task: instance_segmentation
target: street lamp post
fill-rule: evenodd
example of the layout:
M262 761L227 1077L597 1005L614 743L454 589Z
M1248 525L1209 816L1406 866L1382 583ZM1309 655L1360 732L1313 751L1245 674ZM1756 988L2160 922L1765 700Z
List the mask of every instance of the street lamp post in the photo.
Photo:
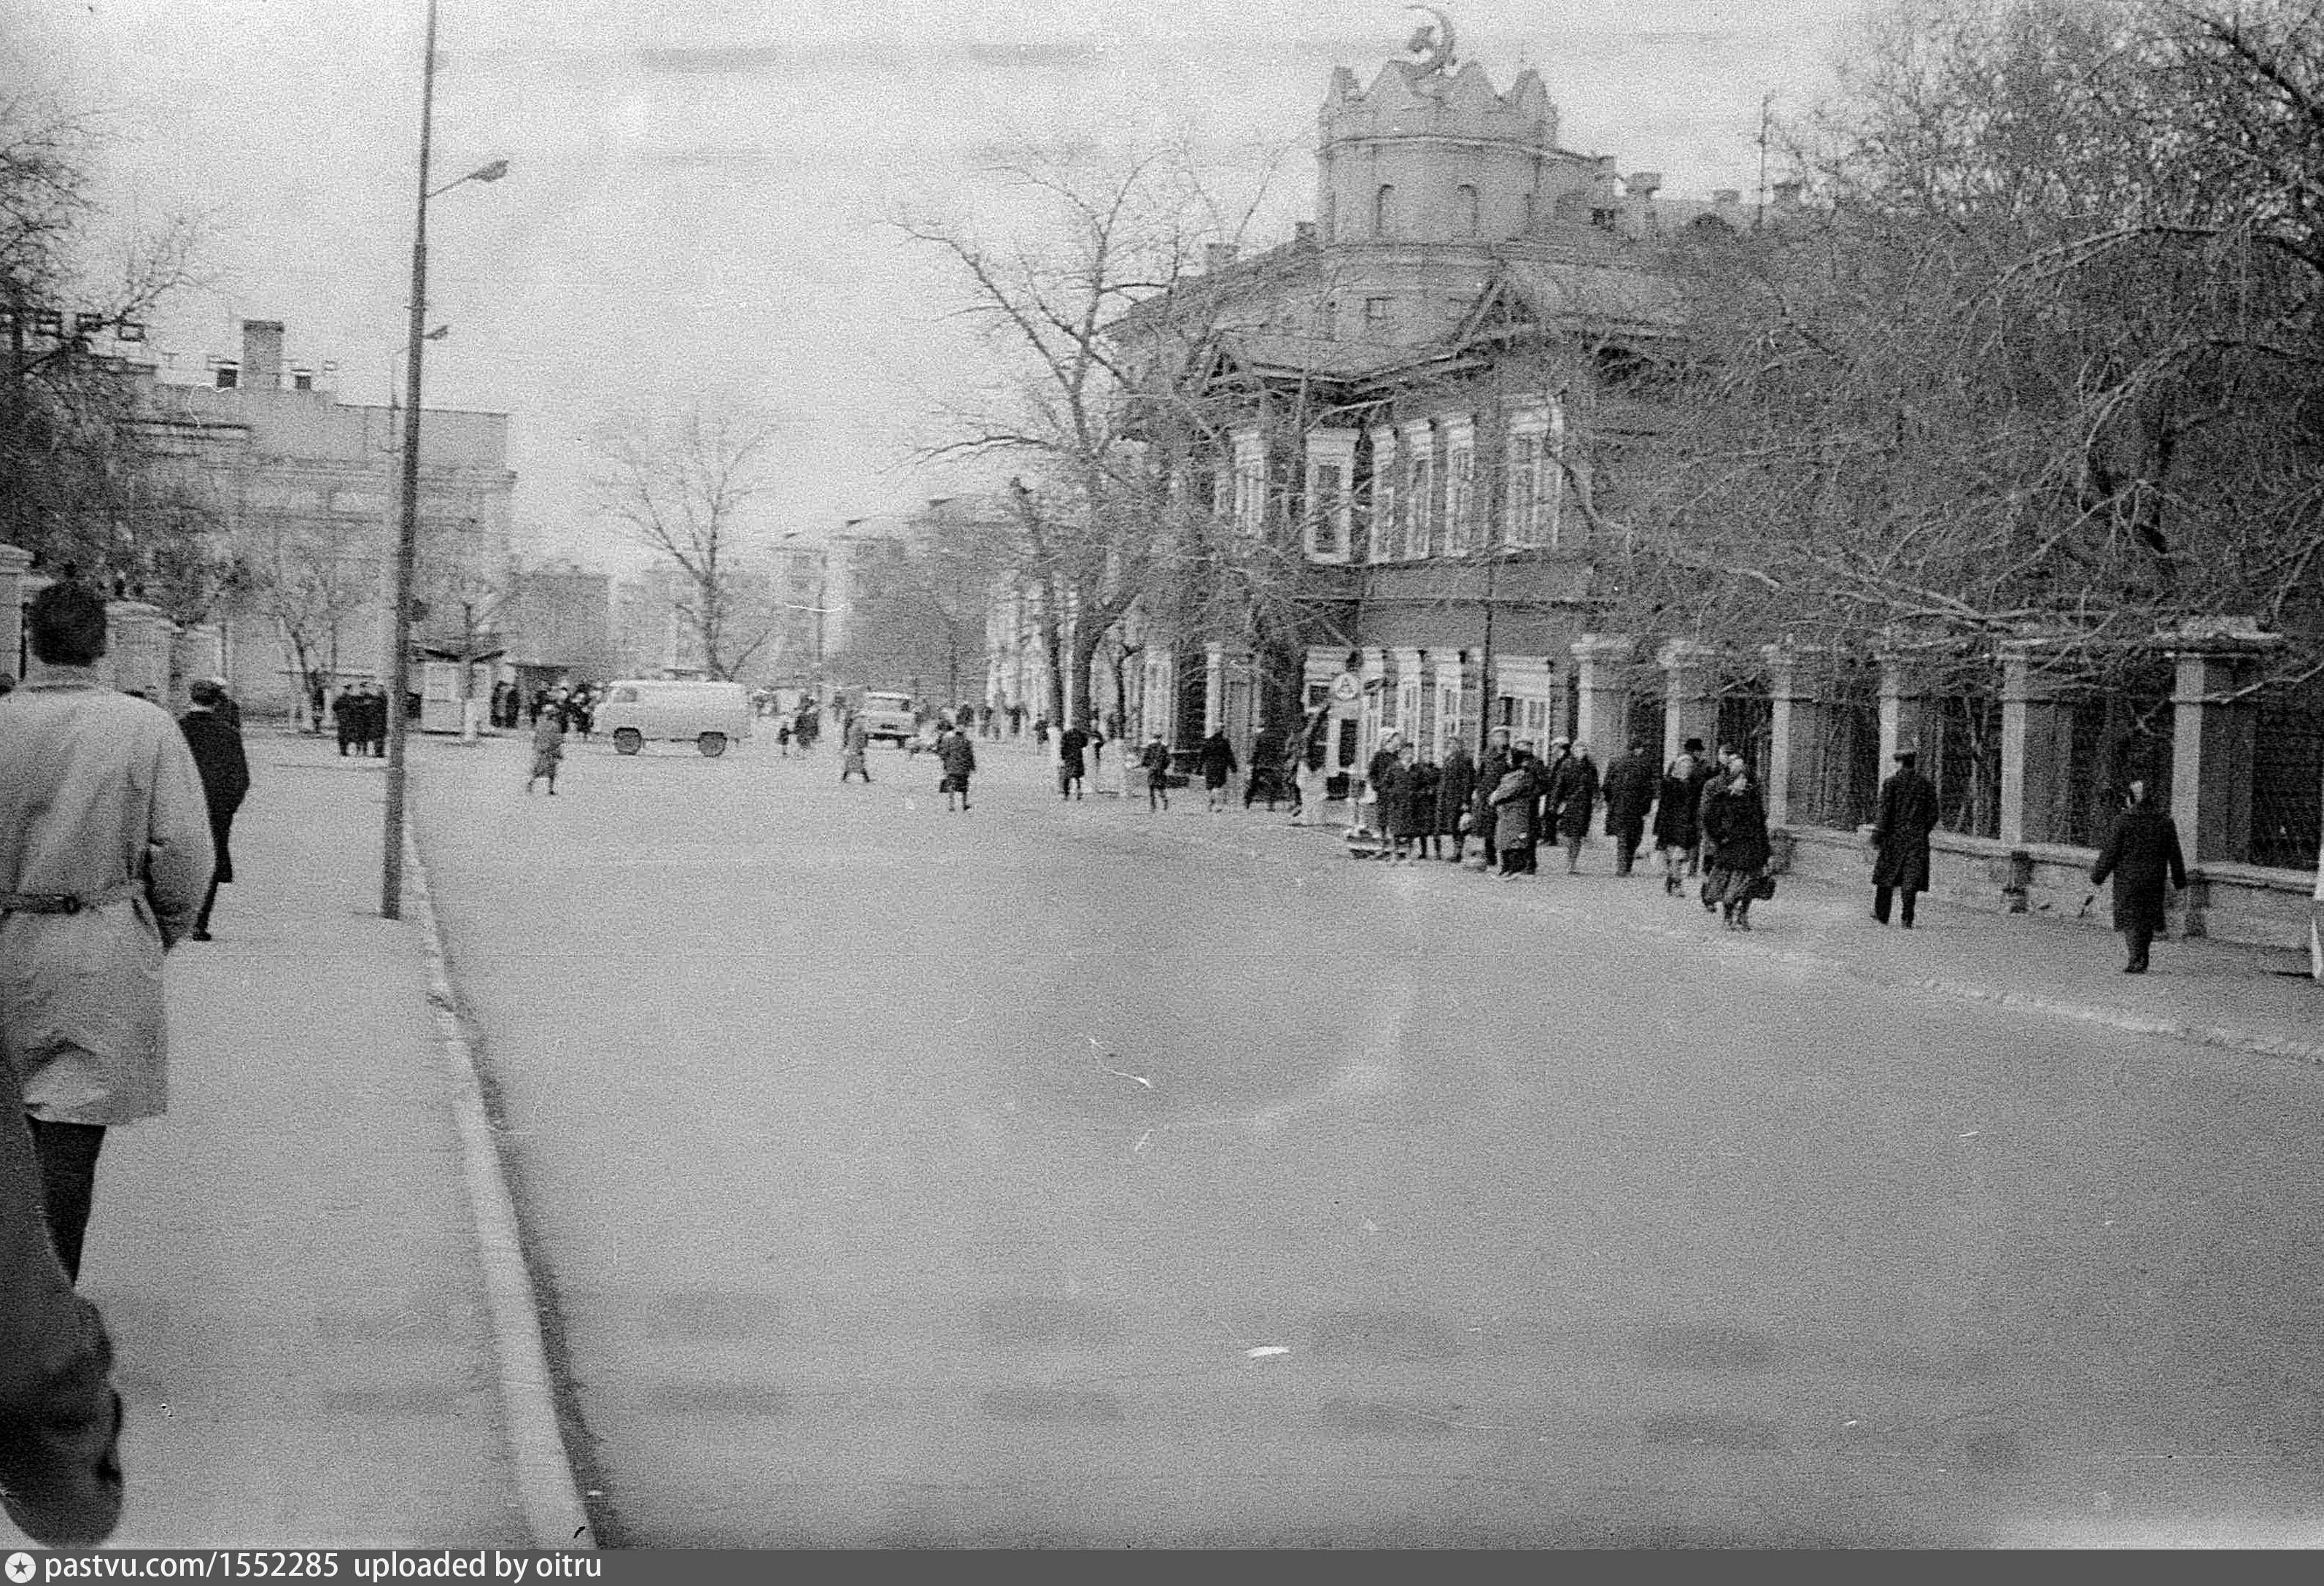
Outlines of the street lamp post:
M437 0L429 0L426 14L417 190L409 318L401 503L393 581L386 788L383 843L382 916L390 920L401 918L406 793L406 754L412 594L418 533L423 351L426 339L427 216L429 200L468 181L494 182L506 173L506 161L495 161L432 192L429 187L432 130L432 97L437 32Z

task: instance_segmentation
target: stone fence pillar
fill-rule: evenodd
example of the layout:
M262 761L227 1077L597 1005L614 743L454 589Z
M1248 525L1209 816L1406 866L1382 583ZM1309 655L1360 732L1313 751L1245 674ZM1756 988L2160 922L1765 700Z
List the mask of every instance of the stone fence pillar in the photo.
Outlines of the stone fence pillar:
M1573 737L1602 768L1628 748L1629 687L1622 670L1635 653L1635 641L1628 635L1584 634L1570 646L1576 668L1579 705Z
M1710 748L1716 736L1718 722L1718 691L1714 663L1718 653L1711 646L1684 639L1667 641L1656 656L1665 675L1665 762L1676 758L1687 738L1699 738Z
M24 652L22 616L23 603L31 596L26 586L32 558L29 553L13 545L0 545L0 671L21 681L21 661Z
M1816 799L1832 743L1838 710L1831 698L1831 658L1827 650L1778 643L1760 647L1770 678L1771 724L1766 798L1769 825L1786 825L1817 814Z
M2078 768L2073 764L2071 713L2061 700L2063 678L2044 664L2043 645L2035 641L2006 642L1999 648L2002 674L2002 728L1998 838L2012 844L2060 843L2066 838Z
M2172 698L2174 733L2171 807L2188 862L2242 862L2249 854L2253 767L2257 711L2254 699L2238 696L2267 654L2283 642L2281 636L2258 633L2253 625L2227 620L2163 636L2177 671Z
M180 629L174 639L171 664L171 705L173 711L182 710L189 702L186 690L193 681L225 675L222 632L215 623L195 623ZM305 711L303 679L293 679L293 690L300 715Z
M166 614L155 607L140 601L115 601L107 604L107 652L114 687L124 692L138 692L164 707L170 704L171 654L176 628Z
M1924 768L1928 758L1924 751L1931 714L1926 669L1910 656L1889 651L1880 656L1879 724L1879 765L1884 777L1893 769L1895 755L1904 749L1922 751Z

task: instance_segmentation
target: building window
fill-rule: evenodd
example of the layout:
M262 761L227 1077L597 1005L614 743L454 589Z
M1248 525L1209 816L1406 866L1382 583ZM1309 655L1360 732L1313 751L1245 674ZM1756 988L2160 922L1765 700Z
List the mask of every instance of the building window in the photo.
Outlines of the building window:
M1563 432L1563 407L1554 404L1550 409L1520 415L1513 426L1508 447L1506 541L1511 548L1558 548L1563 487L1560 462Z
M1366 298L1364 301L1364 327L1367 337L1373 339L1386 339L1389 333L1392 299L1382 296Z
M1473 535L1472 512L1473 447L1463 439L1456 439L1448 446L1446 463L1445 544L1448 554L1465 557L1472 548Z
M1323 195L1320 221L1321 241L1327 245L1335 241L1336 202L1334 195L1328 192Z
M1381 184L1376 192L1373 232L1376 238L1385 238L1392 235L1395 218L1394 208L1395 189L1392 184Z
M1344 503L1345 486L1343 468L1335 464L1318 464L1314 474L1310 556L1320 560L1337 560L1343 553L1344 537L1341 516Z
M239 366L231 363L218 364L216 370L216 389L223 390L236 389L239 383Z
M1463 183L1457 186L1455 191L1455 219L1459 235L1462 237L1476 237L1480 232L1480 199L1477 188L1471 184Z
M1264 439L1257 429L1240 430L1233 436L1231 509L1236 531L1247 538L1256 539L1264 531L1266 511L1266 475Z
M1418 559L1433 555L1436 549L1437 508L1434 455L1425 433L1414 439L1407 468L1405 552L1406 559Z
M1618 217L1616 209L1604 207L1593 207L1591 214L1591 223L1593 227L1608 231L1616 229Z
M1316 333L1321 338L1329 340L1337 338L1340 305L1337 298L1324 297L1317 301L1314 313Z
M1373 432L1369 516L1370 558L1376 563L1397 558L1397 479L1398 465L1393 432L1383 430Z
M1306 551L1310 559L1320 562L1344 562L1350 558L1353 532L1352 480L1356 436L1354 431L1318 431L1309 436L1306 493Z

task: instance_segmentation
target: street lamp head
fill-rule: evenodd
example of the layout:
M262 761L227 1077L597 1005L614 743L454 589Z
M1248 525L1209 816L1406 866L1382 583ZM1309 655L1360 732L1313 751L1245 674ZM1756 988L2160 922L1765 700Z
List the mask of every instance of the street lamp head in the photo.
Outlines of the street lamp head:
M504 158L493 161L475 171L466 179L487 183L496 181L508 174L509 163Z

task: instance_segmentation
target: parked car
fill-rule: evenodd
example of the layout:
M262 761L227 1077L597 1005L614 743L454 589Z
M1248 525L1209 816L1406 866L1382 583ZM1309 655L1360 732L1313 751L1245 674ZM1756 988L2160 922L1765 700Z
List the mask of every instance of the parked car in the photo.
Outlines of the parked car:
M624 679L608 683L595 715L594 730L608 734L618 754L636 755L651 741L691 741L702 755L717 758L733 743L751 736L752 706L742 685L728 682L659 679Z

